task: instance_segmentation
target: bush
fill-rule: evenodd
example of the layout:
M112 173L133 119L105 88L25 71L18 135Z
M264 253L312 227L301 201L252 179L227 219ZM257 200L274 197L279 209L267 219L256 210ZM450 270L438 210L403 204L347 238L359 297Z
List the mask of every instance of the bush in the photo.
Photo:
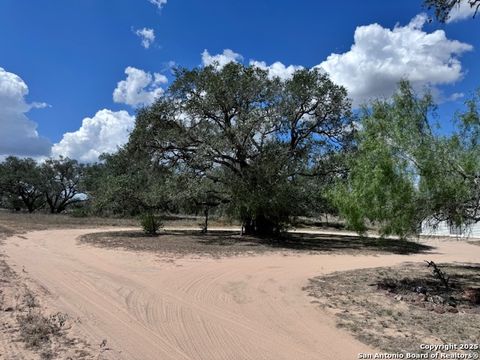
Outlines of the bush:
M72 217L79 218L85 218L89 216L90 214L90 212L88 208L84 206L80 207L73 208L70 214Z
M162 226L163 225L159 219L154 215L150 213L149 213L142 215L141 221L141 225L143 229L144 232L148 235L156 235L158 231Z

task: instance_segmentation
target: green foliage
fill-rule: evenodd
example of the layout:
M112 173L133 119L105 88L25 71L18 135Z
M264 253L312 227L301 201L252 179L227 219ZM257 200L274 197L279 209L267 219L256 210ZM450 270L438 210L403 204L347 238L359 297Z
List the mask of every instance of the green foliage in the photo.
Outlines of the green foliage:
M365 109L360 122L361 129L356 136L358 150L349 160L349 174L346 181L338 181L330 193L331 198L351 227L358 231L365 231L369 223L377 224L383 234L394 234L405 236L416 232L421 222L427 220L431 222L445 221L457 225L480 221L480 118L478 109L479 94L466 102L466 111L457 114L457 129L449 136L438 136L430 128L432 111L436 108L428 94L420 98L416 96L407 82L401 82L397 93L392 100L374 101L369 108Z
M287 157L277 150L278 145L270 144L256 161L252 163L242 177L232 178L231 199L227 206L227 212L234 217L241 220L245 226L258 226L257 232L269 234L282 231L289 225L293 217L304 214L309 201L299 179L288 175L292 172ZM260 226L256 222L262 222Z
M47 160L41 165L42 183L42 188L46 201L51 213L60 213L66 210L71 205L82 201L80 194L82 190L82 183L84 167L75 160L61 157L58 159L51 159Z
M168 185L167 171L162 167L151 163L146 155L141 155L129 153L124 149L115 154L103 156L104 163L95 165L87 169L87 175L85 183L86 192L91 199L93 211L98 214L108 215L133 216L149 211L168 210L171 203L171 197L174 192Z
M10 209L19 210L23 208L31 212L41 208L44 204L44 200L42 188L42 180L40 169L36 162L32 158L22 159L10 156L2 163L0 163L0 200L2 200L3 205Z
M30 212L40 209L47 205L52 213L59 213L64 211L71 205L81 202L83 199L80 195L82 189L81 182L83 178L83 166L76 161L67 158L53 159L46 160L43 164L37 164L35 160L31 159L21 159L16 157L10 156L2 163L0 163L0 199L3 205L9 208L16 210L26 209Z
M85 218L91 215L90 210L87 206L78 206L80 207L75 207L71 210L70 214L72 217L81 218Z
M350 227L360 232L366 231L368 223L377 223L383 235L396 234L404 236L415 231L426 210L419 207L421 197L417 189L420 177L434 164L432 155L434 140L428 121L428 115L434 108L431 98L428 94L421 98L417 98L407 82L402 82L392 101L378 100L372 103L370 108L365 108L360 120L360 129L356 138L358 150L349 160L350 170L347 181L338 183L331 193L332 200L346 219Z
M150 213L146 213L141 216L141 225L143 229L144 232L148 235L153 236L157 234L159 229L163 226L161 222L154 214Z
M465 102L466 109L456 115L457 125L456 129L451 136L438 139L434 151L435 159L431 161L420 182L420 188L424 201L428 206L431 214L438 221L445 220L457 226L471 222L476 222L480 220L480 117L479 113L480 91Z

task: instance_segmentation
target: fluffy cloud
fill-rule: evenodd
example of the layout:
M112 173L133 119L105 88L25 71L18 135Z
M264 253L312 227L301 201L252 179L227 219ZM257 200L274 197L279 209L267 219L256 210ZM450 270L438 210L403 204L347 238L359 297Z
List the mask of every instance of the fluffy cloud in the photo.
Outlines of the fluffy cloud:
M154 5L159 9L161 9L167 2L167 0L149 0L150 3Z
M140 37L142 46L146 49L147 49L152 45L155 40L155 34L153 29L146 28L135 30L135 34L139 37Z
M113 93L113 100L118 103L123 103L135 107L153 104L154 100L165 92L161 86L169 81L164 75L157 73L152 74L133 67L127 67L124 72L127 76L126 80L119 81Z
M229 49L225 49L222 54L212 55L206 50L202 53L202 62L203 66L213 65L220 69L224 67L227 64L231 62L240 62L244 59L240 54L236 53Z
M463 1L462 1L451 10L449 14L448 18L446 22L449 23L457 22L463 20L474 17L476 6L470 6L469 1L465 0Z
M357 27L354 36L354 43L349 51L342 54L332 54L317 67L329 73L333 81L347 88L356 105L374 97L381 97L390 96L394 91L399 80L403 78L410 80L413 86L418 89L426 85L434 86L454 83L462 78L462 66L458 58L462 53L472 50L472 46L455 40L449 40L443 30L438 30L427 34L422 28L428 18L424 15L418 15L406 26L397 26L392 30L376 24Z
M81 126L77 131L64 134L62 140L58 143L54 144L52 151L52 156L67 156L78 160L81 162L95 162L102 153L110 153L114 152L128 141L128 137L134 126L135 118L125 111L120 111L116 112L106 109L98 111L92 118L84 118Z
M29 119L25 114L33 108L41 108L47 105L43 103L35 103L31 104L27 103L25 98L29 91L28 87L20 77L13 73L8 72L0 67L0 155L40 156L49 155L51 147L51 144L49 140L38 135L37 129L37 124Z
M61 141L53 145L52 156L66 156L77 159L81 162L95 162L102 153L112 153L127 142L130 133L134 127L135 118L126 111L113 111L104 109L97 112L93 117L83 119L81 127L77 131L65 133ZM119 82L113 93L114 102L127 104L134 107L151 104L159 96L164 92L160 85L167 83L167 79L164 75L157 73L152 74L133 67L126 67L125 72L127 78Z
M292 65L286 66L282 63L278 61L268 66L265 62L252 60L250 62L250 66L254 66L264 70L267 70L270 78L278 77L282 80L286 80L291 78L293 76L294 72L304 68L301 66Z

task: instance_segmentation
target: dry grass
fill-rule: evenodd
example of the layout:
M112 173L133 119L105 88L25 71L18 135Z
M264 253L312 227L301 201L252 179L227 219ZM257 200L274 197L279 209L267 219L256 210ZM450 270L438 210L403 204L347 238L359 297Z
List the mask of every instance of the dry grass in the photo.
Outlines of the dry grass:
M11 359L38 359L80 359L89 360L98 359L92 346L83 340L71 336L69 330L73 322L69 320L67 315L59 312L51 312L42 305L41 301L27 285L22 277L12 270L4 260L0 260L0 344L13 344L9 348L0 350L0 358Z
M96 217L75 217L69 214L25 213L17 213L0 209L0 238L18 233L37 230L76 228L122 227L140 227L140 221L136 218L118 218ZM203 225L203 220L201 217L177 215L168 215L161 220L165 227L190 227L200 229ZM221 227L224 226L239 225L224 219L212 219L209 224L213 227L217 226Z
M474 265L442 264L442 269L451 276L452 293L446 294L439 281L432 276L431 270L424 264L407 264L399 267L370 269L336 273L311 279L310 284L306 289L320 305L336 314L338 326L347 329L363 342L383 351L389 352L420 353L420 344L451 343L455 344L466 343L478 344L480 340L480 305L471 293L480 289L480 266Z
M138 221L135 219L126 219L91 217L73 217L69 215L61 214L55 214L35 213L31 214L25 213L15 213L3 210L0 210L0 234L4 234L8 235L14 232L22 232L36 230L58 229L67 228L94 228L104 226L117 226L121 227L138 226Z
M27 350L19 350L18 345L13 345L8 349L1 349L0 359L4 355L5 359L25 357L34 359L38 356L42 359L73 359L69 354L75 354L75 359L93 359L88 344L79 339L73 339L68 336L66 327L67 315L60 313L49 313L42 305L37 297L29 288L24 279L20 276L1 258L5 256L0 253L0 339L1 343L22 344ZM35 214L17 214L0 211L0 244L6 237L32 230L40 230L54 228L98 226L99 221L95 220L91 221L84 219L59 215ZM124 221L118 225L125 226ZM21 351L23 355L16 353Z
M139 231L119 231L88 234L81 237L80 242L107 248L118 248L137 251L145 251L178 255L201 255L217 257L227 256L261 254L268 252L335 253L359 254L358 255L387 253L404 254L418 253L430 251L430 247L416 242L392 239L363 238L354 236L319 235L301 234L289 234L281 238L262 238L250 236L242 236L233 232L212 231L207 234L202 234L198 231L169 231L156 236L148 236Z
M55 352L52 348L52 338L65 337L64 329L67 319L67 315L60 313L55 313L45 317L34 294L27 290L24 295L23 306L17 309L16 320L18 324L19 337L24 342L26 347L40 353L41 359L50 359L55 356Z
M35 359L34 352L42 359L50 359L57 358L68 349L64 344L71 341L67 336L64 330L67 318L65 314L59 313L48 315L45 314L45 309L41 306L40 302L33 292L24 284L20 276L12 270L4 260L0 260L0 341L12 343L16 341L22 342L26 349L33 351L29 356ZM8 358L13 355L11 349L3 354Z

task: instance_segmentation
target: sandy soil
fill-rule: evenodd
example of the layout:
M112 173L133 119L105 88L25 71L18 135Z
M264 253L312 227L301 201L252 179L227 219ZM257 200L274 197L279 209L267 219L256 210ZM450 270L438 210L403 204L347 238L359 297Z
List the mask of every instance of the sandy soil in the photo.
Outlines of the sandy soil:
M19 273L35 282L43 291L41 300L77 319L75 331L92 344L99 344L106 340L109 350L102 353L102 359L203 359L207 360L222 359L312 359L351 360L357 358L357 353L373 351L344 331L336 328L334 320L323 310L311 303L312 299L302 289L312 277L330 272L398 264L405 261L422 261L427 258L439 262L479 262L480 247L457 241L429 240L429 244L436 247L431 254L409 255L384 255L378 256L273 254L251 257L234 257L218 259L200 258L173 259L163 255L97 248L87 245L79 245L74 239L93 230L68 230L37 231L7 239L3 247L9 264Z

